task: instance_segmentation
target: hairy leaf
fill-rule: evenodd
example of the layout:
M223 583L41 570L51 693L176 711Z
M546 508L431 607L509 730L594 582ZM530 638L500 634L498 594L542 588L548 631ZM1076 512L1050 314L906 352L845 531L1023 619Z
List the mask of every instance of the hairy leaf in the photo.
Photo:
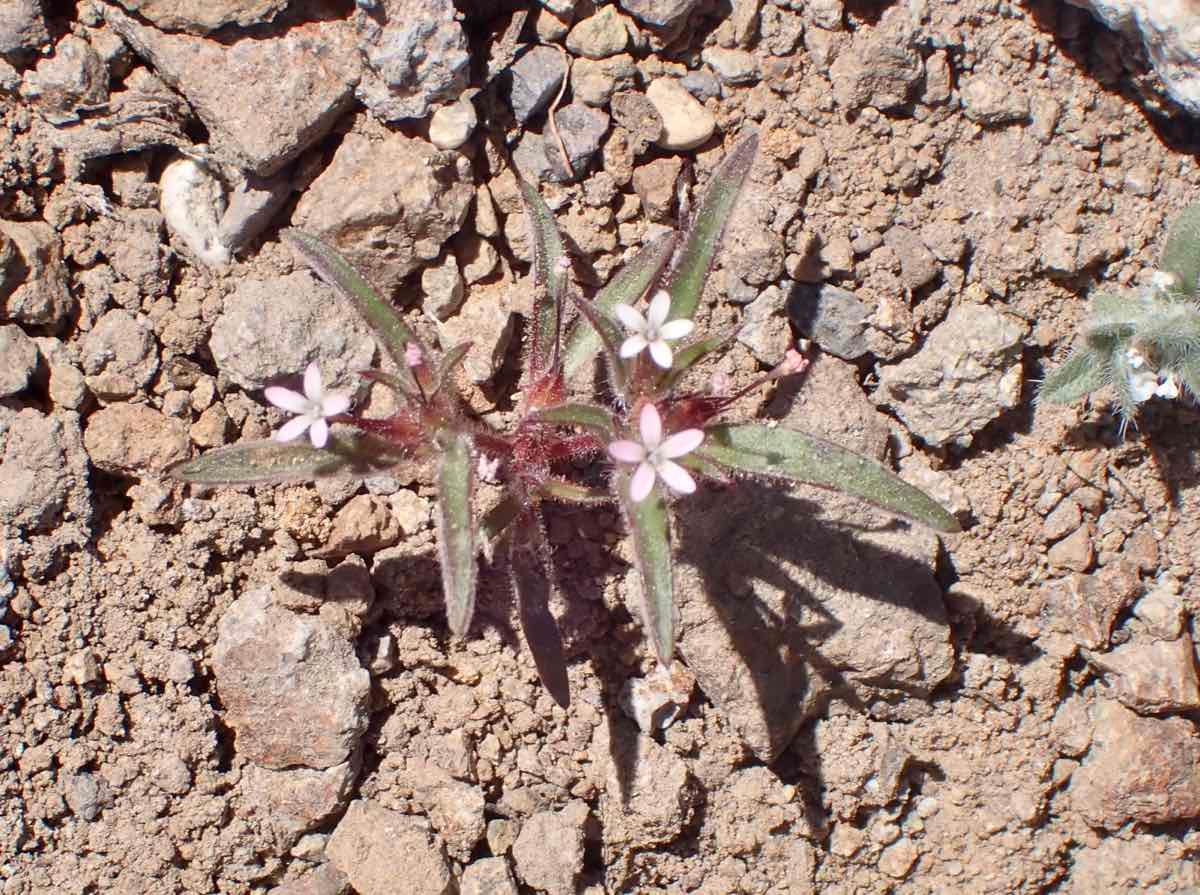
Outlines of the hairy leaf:
M941 531L952 532L961 530L957 520L934 500L875 461L817 437L794 431L754 424L724 424L707 428L705 441L697 453L730 469L785 479L840 491Z
M211 450L200 457L174 464L167 473L182 481L206 485L227 485L302 481L339 476L369 476L392 468L409 458L409 454L382 440L368 435L332 433L325 448L317 450L306 439L284 443L271 439L251 441Z
M533 416L538 420L546 423L579 426L594 432L604 438L614 438L615 423L611 412L599 406L583 403L566 403L540 410Z
M438 393L450 380L456 367L460 365L468 353L472 343L465 342L448 349L444 354L438 366L432 389L433 394Z
M469 628L474 609L476 568L475 548L472 524L473 459L471 438L465 433L447 433L439 440L442 451L438 472L438 542L449 627L455 635L463 636Z
M669 289L672 299L669 319L692 318L697 309L726 225L731 216L756 155L758 143L757 135L750 135L733 147L713 174L687 231L671 272Z
M1101 387L1105 380L1104 373L1105 361L1103 356L1085 348L1077 348L1063 363L1048 375L1038 391L1039 399L1061 404L1069 403L1086 395Z
M640 300L658 280L671 256L676 243L676 234L668 233L641 247L637 253L600 291L590 304L599 311L601 316L606 318L618 304L633 304ZM603 335L596 331L595 324L587 325L593 318L587 317L573 328L564 353L564 372L568 378L591 362L601 348Z
M667 508L658 484L642 502L634 502L629 495L630 473L620 469L615 476L621 504L632 536L634 559L641 581L643 622L659 663L670 667L674 655L673 572L670 543L670 528Z
M701 361L704 357L726 345L732 341L732 335L718 335L707 337L683 347L675 352L672 368L668 372L663 388L670 391L690 367Z
M511 527L523 510L522 503L512 494L504 497L484 515L480 523L479 538L481 551L488 560L492 560L496 545L504 538L510 534Z
M626 371L619 354L622 337L619 326L604 311L573 294L572 297L587 327L603 347L607 368L612 385L619 392L623 392L626 378Z
M405 358L405 350L410 341L426 352L419 340L400 316L357 272L340 254L317 238L295 228L282 231L282 236L291 244L319 277L349 300L374 330L384 350L396 364L402 381L411 380L411 374Z
M542 495L547 498L568 503L583 504L594 504L609 503L614 499L612 494L608 491L577 484L563 479L551 478L542 482L540 489Z
M540 679L556 703L565 708L569 705L570 694L565 657L563 652L560 631L548 605L554 589L554 570L548 545L538 517L528 514L521 519L511 541L510 558L510 573L517 600L522 631L529 647Z
M1200 203L1184 209L1171 225L1162 256L1160 266L1163 271L1173 274L1178 278L1178 286L1169 292L1175 297L1183 299L1195 299L1200 291Z
M1137 401L1133 393L1132 377L1135 371L1131 365L1127 349L1121 345L1115 345L1109 353L1105 367L1105 381L1112 386L1115 395L1118 413L1122 420L1122 432L1136 413Z
M545 372L550 366L559 334L562 292L569 286L569 275L560 265L565 256L563 242L552 213L541 197L536 187L520 179L520 189L529 223L532 238L534 279L536 293L532 326L530 369L533 374Z

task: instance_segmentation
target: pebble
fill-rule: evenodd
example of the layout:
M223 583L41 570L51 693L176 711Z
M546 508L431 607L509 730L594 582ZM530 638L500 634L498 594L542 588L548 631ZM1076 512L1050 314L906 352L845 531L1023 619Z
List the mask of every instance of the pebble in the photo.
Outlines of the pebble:
M460 886L460 895L519 895L516 882L506 860L502 857L491 857L473 861L464 869Z
M518 877L528 886L552 895L576 895L576 880L583 868L584 856L584 829L590 812L586 803L574 800L559 811L540 811L533 814L525 821L512 848L512 853Z
M241 787L243 798L261 818L272 825L285 829L289 836L297 836L316 827L344 806L357 774L358 762L344 762L327 769L296 768L270 769L248 763L242 773Z
M392 514L388 504L384 499L367 494L352 497L334 516L330 533L321 555L343 556L353 553L369 554L398 543L402 533L399 523Z
M655 28L671 31L685 24L692 11L698 6L700 0L618 0L621 8L646 24Z
M695 687L695 678L686 667L677 661L672 664L671 672L667 674L660 668L646 678L630 678L622 687L618 700L619 705L626 715L634 720L643 733L652 736L670 727L686 710Z
M0 268L5 274L4 289L8 292L0 301L4 316L20 324L57 329L75 313L78 303L68 287L66 270L63 264L60 238L51 226L40 221L24 222L0 220Z
M888 110L905 105L915 87L921 82L923 71L922 58L913 48L870 29L856 31L851 45L838 53L829 70L834 98L842 108L854 110L869 106L881 110Z
M117 403L101 409L89 417L84 435L84 444L91 462L101 470L126 475L160 472L167 466L188 456L190 443L187 425L178 419L172 419L143 404Z
M352 802L327 843L326 852L329 861L344 874L359 895L451 895L457 889L445 851L433 835L428 822L417 817L400 814L370 800L359 799Z
M753 83L761 77L755 55L744 50L730 49L714 46L703 49L702 58L715 72L724 84L736 85Z
M661 148L671 151L684 151L696 148L707 142L714 132L716 124L714 116L674 79L660 78L651 82L646 91L646 95L663 120L662 134L656 142Z
M853 362L868 352L866 337L869 308L851 292L831 285L797 284L793 289L788 304L789 317L799 332L816 343L821 350Z
M1026 94L1012 85L991 74L978 74L966 78L959 88L965 114L973 121L988 126L1002 125L1027 120L1030 112L1030 103Z
M80 359L87 383L92 392L103 400L118 400L132 397L141 389L148 385L159 368L157 345L150 322L142 315L135 315L123 309L114 309L104 314L80 342Z
M682 160L675 156L667 156L644 164L635 169L633 176L633 184L635 192L649 218L654 221L665 221L669 219L674 207L676 192L676 185L682 169Z
M1094 552L1089 525L1084 524L1075 529L1071 534L1054 544L1047 552L1047 558L1051 565L1060 568L1068 569L1078 572L1085 572L1090 568L1094 559Z
M125 0L123 5L165 31L185 31L192 34L206 34L228 25L245 27L270 21L288 5L289 0Z
M521 56L509 66L507 77L509 104L519 123L524 124L546 109L557 93L563 79L567 74L566 65L558 49L547 46L535 46Z
M762 291L757 298L746 306L741 328L737 332L737 341L747 346L759 361L769 367L774 367L782 361L786 352L792 345L792 336L784 311L787 304L787 294L780 288L772 284Z
M616 94L612 97L611 105L614 121L628 132L634 155L641 155L662 137L664 124L662 117L655 106L644 94L629 91ZM670 187L674 190L674 177ZM677 160L676 165L682 164Z
M485 279L495 271L499 262L499 253L489 240L472 235L463 238L458 245L457 254L462 266L461 273L467 284L473 285Z
M38 365L39 354L37 345L20 327L13 325L0 326L0 357L3 361L0 365L0 398L13 396L22 391L29 385Z
M8 0L3 16L0 16L0 56L14 63L30 56L50 40L40 0Z
M465 99L451 105L439 108L431 117L429 129L429 137L434 146L443 150L452 150L460 148L470 139L478 123L477 113L473 102Z
M463 278L459 270L457 259L452 253L447 253L440 263L426 268L421 274L421 287L424 294L423 310L437 319L443 321L454 315L461 307L465 294Z
M576 23L568 35L566 41L567 48L576 55L592 59L604 59L624 52L629 43L629 30L632 26L632 22L618 11L616 6L603 6L594 14Z

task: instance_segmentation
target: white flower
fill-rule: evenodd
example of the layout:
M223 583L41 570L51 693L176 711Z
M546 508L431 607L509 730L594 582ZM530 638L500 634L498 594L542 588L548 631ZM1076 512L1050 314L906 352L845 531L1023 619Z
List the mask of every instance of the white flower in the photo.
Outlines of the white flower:
M659 290L652 299L645 317L630 305L617 305L614 310L621 323L632 333L620 346L619 353L622 358L632 358L648 347L653 363L664 369L669 369L673 362L673 353L667 342L685 338L695 326L692 321L684 319L666 321L670 310L671 299L667 290Z
M648 497L657 476L672 490L687 495L695 491L696 485L690 474L673 460L694 451L705 438L701 429L688 429L673 434L663 440L661 416L654 405L646 403L639 416L640 441L620 440L608 444L608 452L615 459L623 463L638 464L631 481L630 496L635 503Z
M1176 274L1169 272L1155 270L1151 277L1151 285L1158 290L1166 292L1176 290L1179 285L1179 278Z
M1148 367L1145 356L1136 348L1126 349L1127 362L1133 371L1129 376L1130 393L1135 403L1141 403L1155 396L1171 399L1179 397L1179 384L1175 374L1164 374Z
M297 416L283 425L275 434L276 441L286 442L294 440L307 430L312 444L315 448L323 448L328 441L329 429L327 418L342 413L350 407L350 396L341 392L325 392L318 363L314 361L307 366L304 376L304 395L275 385L264 390L264 395L271 404Z

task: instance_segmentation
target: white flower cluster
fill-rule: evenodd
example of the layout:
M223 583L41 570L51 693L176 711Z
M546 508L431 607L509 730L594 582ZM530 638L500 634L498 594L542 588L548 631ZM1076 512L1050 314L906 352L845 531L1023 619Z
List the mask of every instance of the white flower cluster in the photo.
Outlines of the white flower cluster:
M1130 348L1125 352L1128 362L1133 371L1128 378L1132 396L1135 402L1141 403L1155 396L1171 399L1177 398L1180 394L1178 381L1174 374L1165 374L1149 367L1145 357L1135 348Z

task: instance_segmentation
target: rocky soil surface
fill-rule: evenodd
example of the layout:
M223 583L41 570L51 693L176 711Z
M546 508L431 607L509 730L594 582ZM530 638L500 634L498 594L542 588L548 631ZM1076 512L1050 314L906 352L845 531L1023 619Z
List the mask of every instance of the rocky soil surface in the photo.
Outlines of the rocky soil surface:
M1200 886L1200 702L1194 636L1200 508L1197 408L1156 399L1123 438L1107 404L1036 405L1036 382L1064 353L1097 283L1146 283L1170 219L1200 196L1196 43L1170 14L1190 4L1097 4L1097 14L1058 1L542 0L536 5L446 0L8 0L0 15L0 893L273 893L277 895L447 895L451 893L1188 893ZM318 359L334 384L351 388L378 351L369 331L277 238L289 224L319 235L350 257L435 342L473 342L464 370L478 411L505 413L530 299L529 244L514 171L535 181L560 218L585 283L602 284L635 248L673 226L730 144L756 130L762 147L700 317L742 330L713 372L737 383L778 362L797 336L814 342L811 370L749 407L888 461L960 516L965 532L943 539L815 489L706 488L682 505L679 661L668 676L655 668L627 592L629 552L616 511L562 509L549 526L565 593L552 607L565 634L572 703L561 709L540 686L502 580L483 571L480 619L464 641L449 638L441 605L429 486L402 473L304 486L203 490L169 481L165 466L215 446L264 436L283 421L261 392Z

